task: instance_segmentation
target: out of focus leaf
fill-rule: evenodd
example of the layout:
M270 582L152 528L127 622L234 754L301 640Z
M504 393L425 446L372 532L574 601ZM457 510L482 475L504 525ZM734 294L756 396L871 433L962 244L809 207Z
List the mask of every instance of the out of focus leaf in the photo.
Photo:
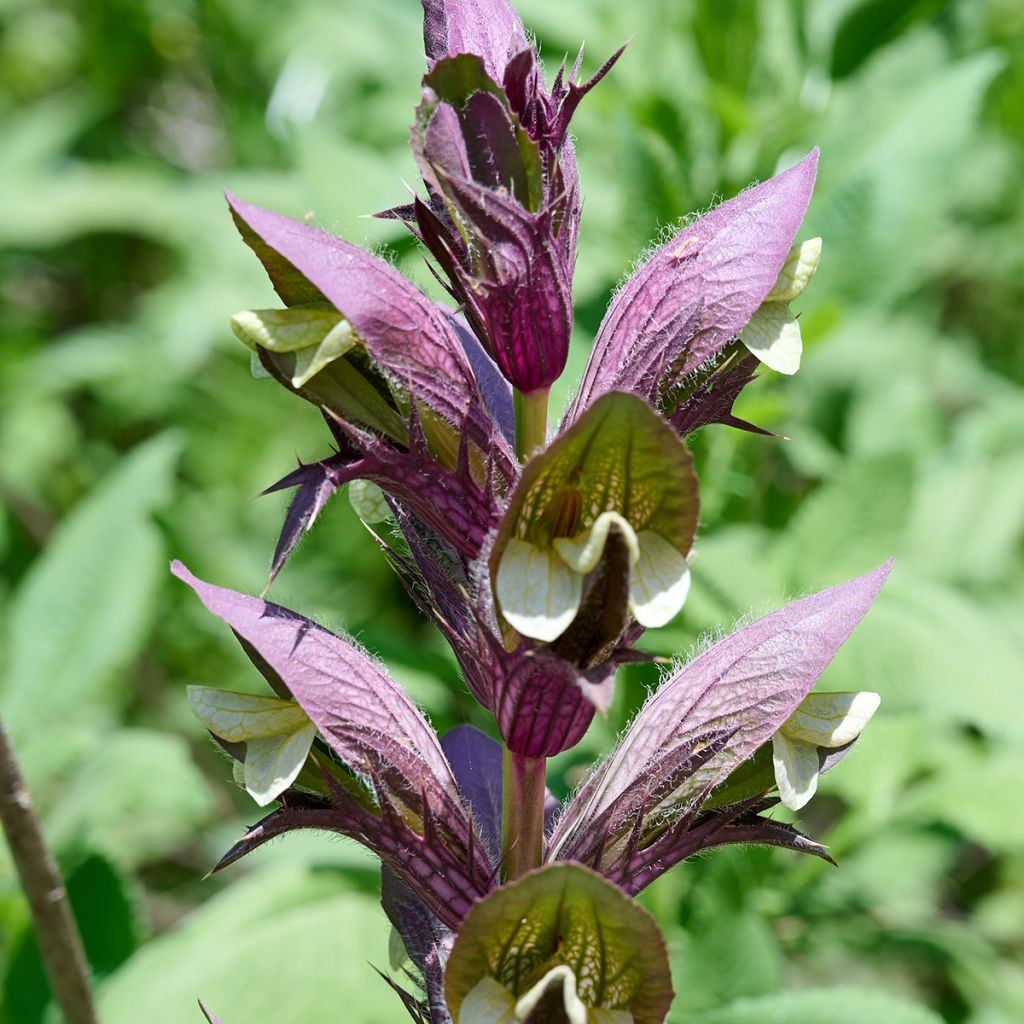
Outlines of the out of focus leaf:
M58 848L77 846L100 851L122 867L134 868L184 845L208 818L212 808L208 784L196 766L186 742L178 736L141 729L123 729L98 746L61 791L60 798L46 819L50 840Z
M100 978L115 970L131 956L139 940L139 930L132 887L106 858L93 854L83 859L66 874L66 884L69 901L77 922L88 962L95 975ZM27 925L14 939L7 953L2 989L2 1003L6 1020L18 1024L40 1024L50 999L49 989L33 931Z
M696 1018L684 1015L674 1015L669 1019L677 1024L690 1024L699 1018L700 1024L820 1024L823 1020L831 1024L907 1024L941 1024L941 1019L929 1010L897 996L875 991L837 987L828 989L783 994L739 1001L732 1005Z
M292 866L258 872L239 880L186 919L176 930L147 944L98 990L98 1012L105 1024L176 1024L197 1018L196 999L198 995L226 1021L242 1024L284 1019L299 1021L328 1021L340 1017L362 1024L395 1024L397 1017L395 995L374 973L368 961L387 964L389 926L375 898L346 888L342 874Z
M167 433L139 447L81 503L57 531L12 598L4 628L7 655L0 707L18 746L25 770L31 776L37 765L60 763L60 735L65 729L75 731L106 718L123 699L110 685L138 652L149 628L154 598L163 578L160 534L149 519L153 510L168 500L181 440Z

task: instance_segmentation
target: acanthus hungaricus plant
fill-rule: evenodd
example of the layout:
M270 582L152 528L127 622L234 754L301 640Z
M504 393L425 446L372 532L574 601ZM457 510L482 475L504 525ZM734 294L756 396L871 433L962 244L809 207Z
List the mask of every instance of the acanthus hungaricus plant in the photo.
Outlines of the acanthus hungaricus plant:
M261 806L276 805L218 864L222 868L282 833L308 827L353 837L382 862L382 903L408 955L405 977L389 979L414 1021L486 1024L513 1021L658 1024L673 998L663 940L655 923L631 898L681 859L726 843L765 843L828 858L823 846L771 815L778 802L797 810L814 794L818 776L843 758L878 705L877 695L811 693L816 680L879 592L889 566L797 601L735 632L669 672L617 744L563 807L546 790L546 760L579 742L595 714L607 708L617 665L647 657L635 647L645 628L666 624L685 604L700 500L686 435L711 424L758 431L731 410L760 363L787 374L800 366L800 331L789 307L816 270L821 240L796 240L815 179L817 153L693 221L651 255L616 294L600 328L582 382L556 430L549 431L547 392L565 368L572 321L571 286L581 199L569 122L578 104L620 55L581 85L578 59L548 86L517 14L501 0L424 0L427 72L411 135L424 186L412 204L386 211L419 237L454 305L437 305L384 261L314 227L228 197L234 222L272 280L283 308L239 313L231 323L259 370L323 412L332 453L285 476L270 489L296 488L272 562L269 585L328 500L343 487L410 594L449 641L470 691L493 716L501 743L466 725L440 738L383 666L352 641L277 605L198 580L179 562L172 569L231 630L270 687L266 697L190 687L191 706L234 763L236 779Z

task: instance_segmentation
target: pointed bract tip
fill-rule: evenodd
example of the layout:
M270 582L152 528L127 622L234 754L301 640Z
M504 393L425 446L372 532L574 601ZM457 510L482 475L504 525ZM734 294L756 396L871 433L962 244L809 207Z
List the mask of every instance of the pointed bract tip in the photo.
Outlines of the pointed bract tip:
M172 575L188 584L196 578L193 575L183 563L179 559L174 559L170 564L170 571Z

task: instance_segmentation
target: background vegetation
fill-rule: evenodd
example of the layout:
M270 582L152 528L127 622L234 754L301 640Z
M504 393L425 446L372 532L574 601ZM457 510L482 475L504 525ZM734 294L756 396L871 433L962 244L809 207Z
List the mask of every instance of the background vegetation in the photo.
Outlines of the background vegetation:
M696 441L704 505L694 591L681 619L648 639L660 652L685 652L701 634L898 556L897 568L876 607L822 680L826 688L881 690L884 710L802 819L840 861L840 870L784 853L731 850L680 866L646 898L671 937L680 1021L847 1020L794 991L855 985L924 1002L950 1024L1012 1024L1024 1019L1024 390L1024 7L1012 0L647 0L642 4L521 2L551 66L586 37L588 71L631 35L628 53L575 120L586 201L576 288L579 311L569 388L623 269L666 225L821 145L822 172L803 236L825 236L824 264L803 302L806 365L794 380L768 376L749 388L742 413L791 439L771 440L710 427ZM400 1006L366 964L387 965L387 931L375 905L375 868L353 844L295 835L212 880L202 876L256 812L183 704L186 681L256 691L262 684L230 639L165 571L172 554L212 581L251 592L262 585L285 497L248 498L326 443L315 413L250 372L226 325L232 311L274 304L269 284L229 223L221 188L386 250L421 284L430 279L407 237L359 216L401 200L415 172L404 143L423 65L416 0L310 0L272 5L249 0L0 1L0 702L69 883L109 1024L195 1021L198 994L231 1024L400 1020ZM347 504L339 499L281 576L273 596L377 649L442 728L469 718L485 728L440 641L424 628ZM22 898L0 847L0 1020L39 1024L54 1019ZM643 698L651 674L623 672L613 713L552 769L564 792ZM849 1022L934 1019L849 997Z

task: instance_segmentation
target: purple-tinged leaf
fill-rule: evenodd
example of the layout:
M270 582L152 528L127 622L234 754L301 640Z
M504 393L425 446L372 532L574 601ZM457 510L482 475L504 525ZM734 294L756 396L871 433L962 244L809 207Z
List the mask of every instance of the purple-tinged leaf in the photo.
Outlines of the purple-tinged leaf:
M500 744L473 726L465 724L448 731L441 739L441 746L448 760L464 800L470 806L477 829L497 864L499 854L502 807L503 754Z
M450 322L465 351L477 381L485 406L502 436L510 445L514 444L514 412L512 388L495 363L487 353L477 338L460 317L450 316Z
M421 1015L418 1019L405 998L403 1002L416 1019L422 1020L426 1024L451 1024L444 998L444 968L453 938L452 934L395 873L391 869L383 867L381 883L381 903L391 923L401 937L407 954L417 973L426 997L425 1003L414 1000ZM404 997L412 999L407 992Z
M171 570L195 591L209 611L227 623L279 676L341 762L366 781L376 796L377 808L370 808L328 772L323 775L332 795L331 807L285 806L254 829L220 862L222 867L273 836L298 827L324 828L357 838L390 865L444 923L454 927L473 901L493 885L494 869L475 834L456 783L436 735L406 695L381 666L349 642L279 606L199 581L176 561Z
M357 479L368 480L376 484L466 557L473 558L477 555L488 532L496 525L497 513L494 495L475 481L466 460L468 456L464 437L460 464L452 471L433 459L417 422L410 423L410 447L407 451L394 448L339 421L338 426L346 432L353 447L362 451L357 458L337 455L313 464L301 466L268 488L266 493L298 486L301 492L289 509L273 561L271 580L276 575L303 532L311 527L327 499L343 485Z
M417 1024L431 1024L428 1008L423 1003L374 965L371 965L380 977L392 990L398 997L412 1020Z
M297 489L288 507L282 529L277 542L264 592L270 587L303 535L310 530L329 500L340 486L339 478L327 461L302 465L295 471L263 492L265 494L297 485Z
M712 370L708 377L700 382L670 417L669 421L680 436L685 436L702 427L714 423L718 423L739 429L768 436L775 436L770 432L735 416L732 411L734 403L745 386L755 379L758 362L756 357L748 354L732 358Z
M384 261L320 229L227 196L232 212L260 242L307 279L350 323L378 365L398 383L454 424L460 424L478 397L475 382L465 354L440 308ZM259 256L263 248L253 247Z
M525 31L518 15L505 0L423 0L424 18L424 42L427 58L431 64L445 57L469 53L481 56L490 75L500 82L509 58L528 46Z
M776 801L755 798L742 804L703 815L696 821L682 820L671 825L645 848L631 851L629 856L620 860L610 867L607 875L634 896L684 858L719 846L745 844L769 845L815 856L834 864L825 847L804 835L792 826L760 816L759 812L775 805Z
M637 820L621 822L619 835L606 844L609 851L600 866L614 875L621 869L622 844L613 842L629 830L644 829L648 819L663 826L675 814L687 820L697 810L713 788L759 748L787 721L870 605L889 572L891 562L866 575L801 599L739 630L709 649L666 680L636 717L617 747L591 776L563 814L551 842L550 859L577 859L577 851L590 845L589 831L620 801L636 794ZM680 778L672 793L652 801L646 798L665 758L676 758L689 747L696 751L724 736L725 740L710 758L696 760L693 771Z
M415 789L423 786L425 798L439 813L446 808L445 798L459 802L458 789L435 733L412 702L382 666L352 644L295 613L260 599L206 583L193 576L180 562L174 562L171 572L193 589L210 612L221 619L258 652L288 686L290 693L342 761L361 774L370 765L378 767L386 776L396 772L403 783Z
M712 357L736 335L772 289L802 221L815 180L818 153L816 149L796 166L724 203L673 237L636 271L613 300L601 326L578 393L568 413L567 422L573 422L600 394L620 388L620 378L630 375L635 361L652 366L653 352L667 354L657 385L660 394L669 390ZM647 400L656 401L657 394L646 393Z
M554 234L554 223L548 209L533 215L513 201L467 180L445 174L444 186L474 234L486 243L480 254L484 264L471 271L458 267L456 283L461 297L481 330L481 339L505 376L517 389L527 393L550 385L564 370L572 324L571 269Z
M198 1004L205 1017L209 1024L222 1024L221 1020L215 1015L207 1009L202 1000L198 1000Z

